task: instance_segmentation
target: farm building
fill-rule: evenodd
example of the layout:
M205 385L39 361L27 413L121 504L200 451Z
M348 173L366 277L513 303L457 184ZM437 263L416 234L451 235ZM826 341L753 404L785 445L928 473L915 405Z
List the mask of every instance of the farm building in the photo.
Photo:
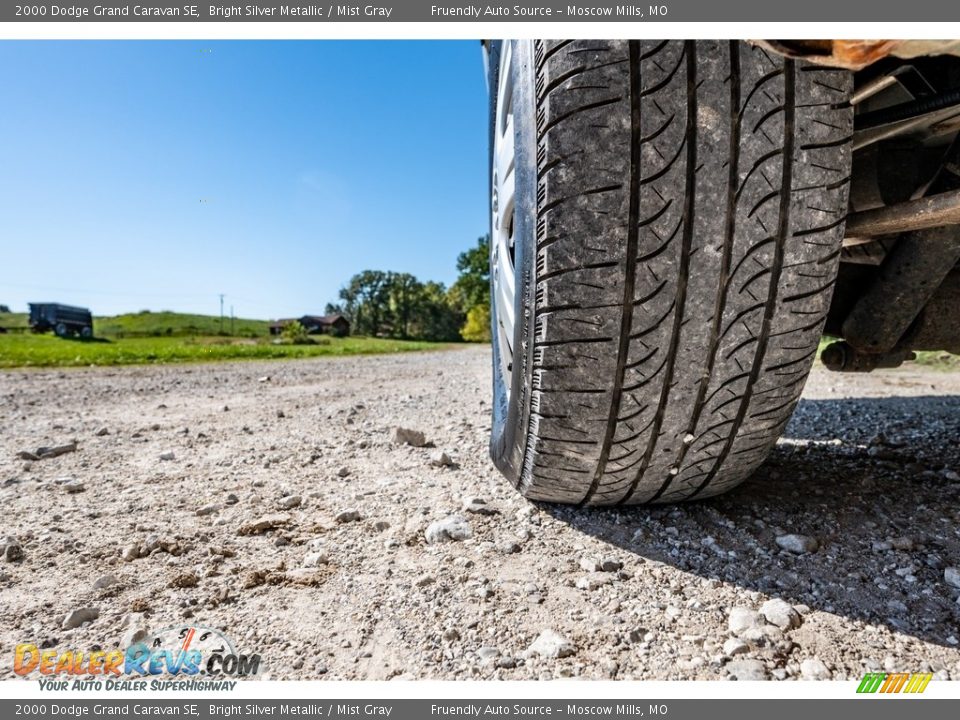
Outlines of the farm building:
M343 316L339 314L321 316L311 315L305 315L299 318L290 318L277 320L270 324L269 329L271 335L281 335L285 326L293 322L299 322L306 330L308 334L328 334L340 337L350 335L350 322Z

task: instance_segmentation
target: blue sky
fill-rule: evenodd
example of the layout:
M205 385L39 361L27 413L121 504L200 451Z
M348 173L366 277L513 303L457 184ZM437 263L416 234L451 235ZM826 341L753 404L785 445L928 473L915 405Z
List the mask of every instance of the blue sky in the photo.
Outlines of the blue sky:
M57 301L90 306L95 314L164 309L217 314L221 292L239 317L279 317L321 311L353 273L367 268L411 272L423 280L454 281L456 255L488 230L486 95L479 42L259 42L6 42L0 45L0 302L24 312L28 301Z

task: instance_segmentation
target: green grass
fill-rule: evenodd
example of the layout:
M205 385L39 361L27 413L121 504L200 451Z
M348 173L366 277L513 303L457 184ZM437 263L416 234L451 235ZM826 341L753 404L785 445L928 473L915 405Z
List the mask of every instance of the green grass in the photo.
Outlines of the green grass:
M214 337L183 338L177 337L126 338L102 341L63 340L52 335L27 334L0 334L0 368L27 367L55 367L195 362L233 360L303 358L325 356L340 356L418 351L447 348L449 344L358 337L336 338L318 337L315 344L299 345L276 345L266 339L249 339Z

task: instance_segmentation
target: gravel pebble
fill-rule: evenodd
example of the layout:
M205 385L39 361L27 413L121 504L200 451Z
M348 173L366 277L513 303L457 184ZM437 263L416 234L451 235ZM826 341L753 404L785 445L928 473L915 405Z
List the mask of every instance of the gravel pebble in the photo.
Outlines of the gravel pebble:
M99 617L100 613L99 609L95 607L82 607L70 611L64 618L61 625L63 629L74 629L79 627L85 623L94 621Z
M395 427L393 434L393 442L400 445L405 444L415 447L423 447L427 445L426 435L421 431L400 427Z
M740 660L735 660L726 665L725 669L731 677L739 681L751 681L766 680L768 677L768 672L766 666L761 660L751 659L742 659Z
M764 620L759 612L750 608L740 607L735 607L730 612L728 616L728 628L731 633L738 636L750 629L764 626Z
M783 630L789 630L800 626L801 622L801 618L798 612L788 603L781 599L772 599L765 602L760 608L760 612L769 623Z
M527 655L538 655L544 658L556 659L568 657L574 655L577 650L575 644L551 628L542 631L532 644L528 647Z
M947 567L944 571L944 579L947 584L955 588L960 589L960 568L954 567Z
M797 534L787 534L776 537L776 542L779 547L789 552L796 554L802 554L815 553L819 548L819 542L814 538L809 536Z
M425 539L428 544L434 544L452 541L459 541L471 538L473 535L472 529L466 519L461 516L456 515L452 515L432 523L428 526L425 532Z
M802 661L800 665L801 675L804 679L811 680L828 680L832 678L832 673L822 661L818 658L807 658Z

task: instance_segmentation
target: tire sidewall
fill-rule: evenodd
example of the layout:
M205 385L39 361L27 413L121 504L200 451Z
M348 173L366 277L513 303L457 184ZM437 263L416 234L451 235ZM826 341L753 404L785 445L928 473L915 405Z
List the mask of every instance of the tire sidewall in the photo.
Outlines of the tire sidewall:
M493 400L490 450L494 465L519 488L522 482L522 472L529 421L532 381L535 292L536 216L536 133L534 55L533 41L527 40L509 40L513 50L510 72L514 73L515 185L516 189L514 225L516 276L514 306L514 357L510 377L505 377L502 368L498 338L496 305L491 293ZM496 90L499 86L500 44L491 55L491 125L490 150L492 183L493 142L497 103Z

